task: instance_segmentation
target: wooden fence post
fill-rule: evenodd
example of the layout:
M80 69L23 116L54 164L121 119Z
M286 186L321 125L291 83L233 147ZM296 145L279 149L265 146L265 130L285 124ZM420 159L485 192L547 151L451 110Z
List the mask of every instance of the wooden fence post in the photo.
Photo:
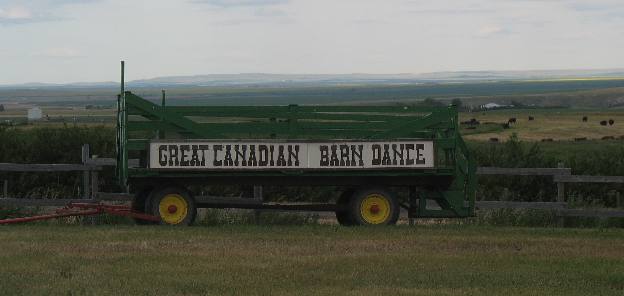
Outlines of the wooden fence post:
M89 199L90 197L90 189L91 189L89 184L90 182L90 171L84 169L83 174L83 194L82 198L85 199ZM90 148L89 144L84 144L82 147L82 163L86 165L90 156Z
M565 186L563 182L557 182L557 202L565 202ZM564 163L563 162L559 162L558 164L558 168L562 168L564 167Z
M263 200L263 193L262 186L253 185L253 196L254 200L262 202ZM255 222L256 224L260 224L260 218L261 210L257 209L254 210Z
M414 213L416 209L417 205L417 195L415 186L410 186L408 189L408 200L409 204L408 213L408 224L411 226L415 224Z
M97 198L97 194L99 191L99 175L98 171L92 171L91 174L91 199L95 199Z

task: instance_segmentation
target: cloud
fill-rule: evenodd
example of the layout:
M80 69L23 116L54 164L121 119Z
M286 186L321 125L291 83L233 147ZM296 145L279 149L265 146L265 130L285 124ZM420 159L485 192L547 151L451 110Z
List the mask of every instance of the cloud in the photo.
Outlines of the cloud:
M33 54L34 56L50 58L61 58L65 59L76 58L85 57L77 49L68 47L60 47L58 48L49 48L39 52L37 52Z
M195 3L206 4L225 8L238 7L253 7L270 6L275 5L284 4L289 2L289 0L194 0L191 2Z
M14 25L34 23L56 21L66 19L58 16L53 13L55 9L61 8L67 5L76 4L85 4L97 2L101 0L85 0L81 1L77 0L39 0L23 1L10 0L0 2L0 25Z
M0 18L11 20L29 19L33 16L31 11L24 7L17 6L15 7L11 7L6 10L4 10L0 9Z
M492 37L497 35L501 35L509 32L504 28L498 25L486 25L481 27L475 32L476 37L487 38Z
M497 12L493 9L475 8L443 8L437 9L422 9L410 10L407 12L418 14L425 14L429 15L442 14L459 15L478 14L482 14L493 13Z
M294 23L294 19L279 5L290 3L290 0L193 0L190 2L210 7L211 12L212 11L219 15L210 22L214 24L229 26L237 26L250 24L254 23L259 24L290 24Z
M12 7L0 8L0 24L19 24L36 22L41 21L47 19L45 16L36 14L30 9L26 7L22 6L10 6Z

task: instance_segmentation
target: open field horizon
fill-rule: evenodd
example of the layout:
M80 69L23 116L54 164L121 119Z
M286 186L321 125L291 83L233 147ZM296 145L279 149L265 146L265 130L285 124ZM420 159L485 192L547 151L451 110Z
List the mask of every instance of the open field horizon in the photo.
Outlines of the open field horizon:
M460 113L461 120L465 121L474 118L482 123L473 129L462 126L462 132L467 140L484 141L494 138L504 141L514 133L523 141L573 141L579 138L598 140L605 138L621 138L624 134L624 129L620 127L624 122L624 79L586 79L522 81L470 82L456 84L448 83L425 85L363 85L351 86L274 88L256 87L175 87L167 93L167 105L283 105L292 104L369 105L422 104L425 99L433 100L442 105L450 103L452 99L461 99L463 105L471 108L492 102L503 104L523 104L521 108ZM42 108L44 117L42 121L24 127L47 126L61 126L65 124L94 125L113 125L115 121L115 89L28 89L16 90L0 89L0 102L4 102L5 110L0 115L1 121L25 122L27 109L37 105ZM160 89L138 88L135 93L153 101L160 101ZM517 118L517 123L504 130L503 125L510 118ZM615 120L614 126L600 126L602 120ZM581 122L583 116L588 116L588 122ZM533 116L535 121L527 121L528 116Z

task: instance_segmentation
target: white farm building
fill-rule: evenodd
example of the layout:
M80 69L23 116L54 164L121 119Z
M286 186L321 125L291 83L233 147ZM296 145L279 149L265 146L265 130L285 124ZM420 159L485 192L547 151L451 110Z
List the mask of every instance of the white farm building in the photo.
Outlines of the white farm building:
M37 107L33 107L33 108L28 109L27 113L27 117L28 121L34 121L41 120L42 118L42 112L41 108Z

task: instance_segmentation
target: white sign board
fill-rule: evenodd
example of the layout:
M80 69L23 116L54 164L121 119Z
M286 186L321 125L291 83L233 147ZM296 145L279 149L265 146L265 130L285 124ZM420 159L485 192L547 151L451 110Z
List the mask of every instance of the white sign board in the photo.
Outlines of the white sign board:
M259 170L272 169L277 170L300 169L371 169L394 168L432 168L434 164L434 149L432 141L392 141L370 142L359 141L351 142L317 142L233 141L207 141L194 140L174 142L150 142L150 168L159 169L242 170Z

